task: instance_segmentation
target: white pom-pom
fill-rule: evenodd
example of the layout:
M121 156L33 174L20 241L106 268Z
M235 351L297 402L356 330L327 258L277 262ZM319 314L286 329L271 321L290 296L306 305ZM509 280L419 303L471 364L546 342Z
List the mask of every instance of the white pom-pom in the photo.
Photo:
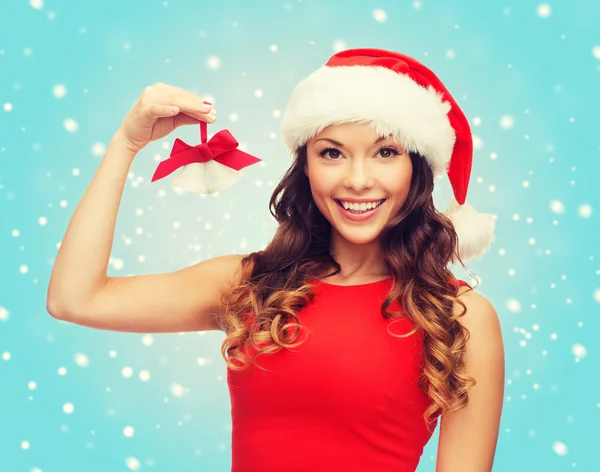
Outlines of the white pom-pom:
M489 250L494 240L495 220L492 214L477 212L471 205L466 202L461 206L454 198L445 210L444 214L451 219L458 237L458 253L463 261L479 257Z

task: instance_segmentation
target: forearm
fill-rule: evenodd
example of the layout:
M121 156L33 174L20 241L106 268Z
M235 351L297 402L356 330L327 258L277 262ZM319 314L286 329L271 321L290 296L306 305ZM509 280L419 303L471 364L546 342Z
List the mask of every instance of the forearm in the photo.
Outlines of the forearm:
M49 282L47 298L47 309L55 316L60 316L84 304L97 290L105 285L107 278L107 268L112 248L117 216L124 187L131 164L137 153L125 146L116 136L111 141L101 162L71 218L57 256Z

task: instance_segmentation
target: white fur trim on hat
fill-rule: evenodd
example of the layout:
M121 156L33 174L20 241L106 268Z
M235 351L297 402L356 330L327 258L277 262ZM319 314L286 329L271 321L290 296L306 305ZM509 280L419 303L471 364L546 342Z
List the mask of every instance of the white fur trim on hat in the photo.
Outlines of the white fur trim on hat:
M452 106L432 87L424 88L406 75L381 66L324 66L314 72L299 83L292 92L290 100L282 118L281 129L282 138L291 154L329 125L350 122L367 122L379 135L386 136L393 135L407 151L417 152L426 158L436 177L447 171L455 141L455 133L447 116Z

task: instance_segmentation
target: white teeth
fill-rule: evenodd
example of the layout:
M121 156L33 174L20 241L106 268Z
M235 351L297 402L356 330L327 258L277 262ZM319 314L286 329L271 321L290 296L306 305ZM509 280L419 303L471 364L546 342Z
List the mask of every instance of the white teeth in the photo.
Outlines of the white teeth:
M364 211L368 210L373 209L381 204L384 201L382 200L378 201L365 203L352 203L343 201L341 202L343 206L346 210Z

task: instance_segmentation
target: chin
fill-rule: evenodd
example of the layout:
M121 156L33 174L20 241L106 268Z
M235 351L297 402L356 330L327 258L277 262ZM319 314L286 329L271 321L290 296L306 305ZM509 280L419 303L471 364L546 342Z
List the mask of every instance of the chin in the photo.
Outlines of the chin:
M337 232L339 237L344 240L352 244L359 245L365 245L373 243L379 240L382 231L372 232L374 231L361 231L360 229L356 229L348 231L341 231L335 227L333 231Z

